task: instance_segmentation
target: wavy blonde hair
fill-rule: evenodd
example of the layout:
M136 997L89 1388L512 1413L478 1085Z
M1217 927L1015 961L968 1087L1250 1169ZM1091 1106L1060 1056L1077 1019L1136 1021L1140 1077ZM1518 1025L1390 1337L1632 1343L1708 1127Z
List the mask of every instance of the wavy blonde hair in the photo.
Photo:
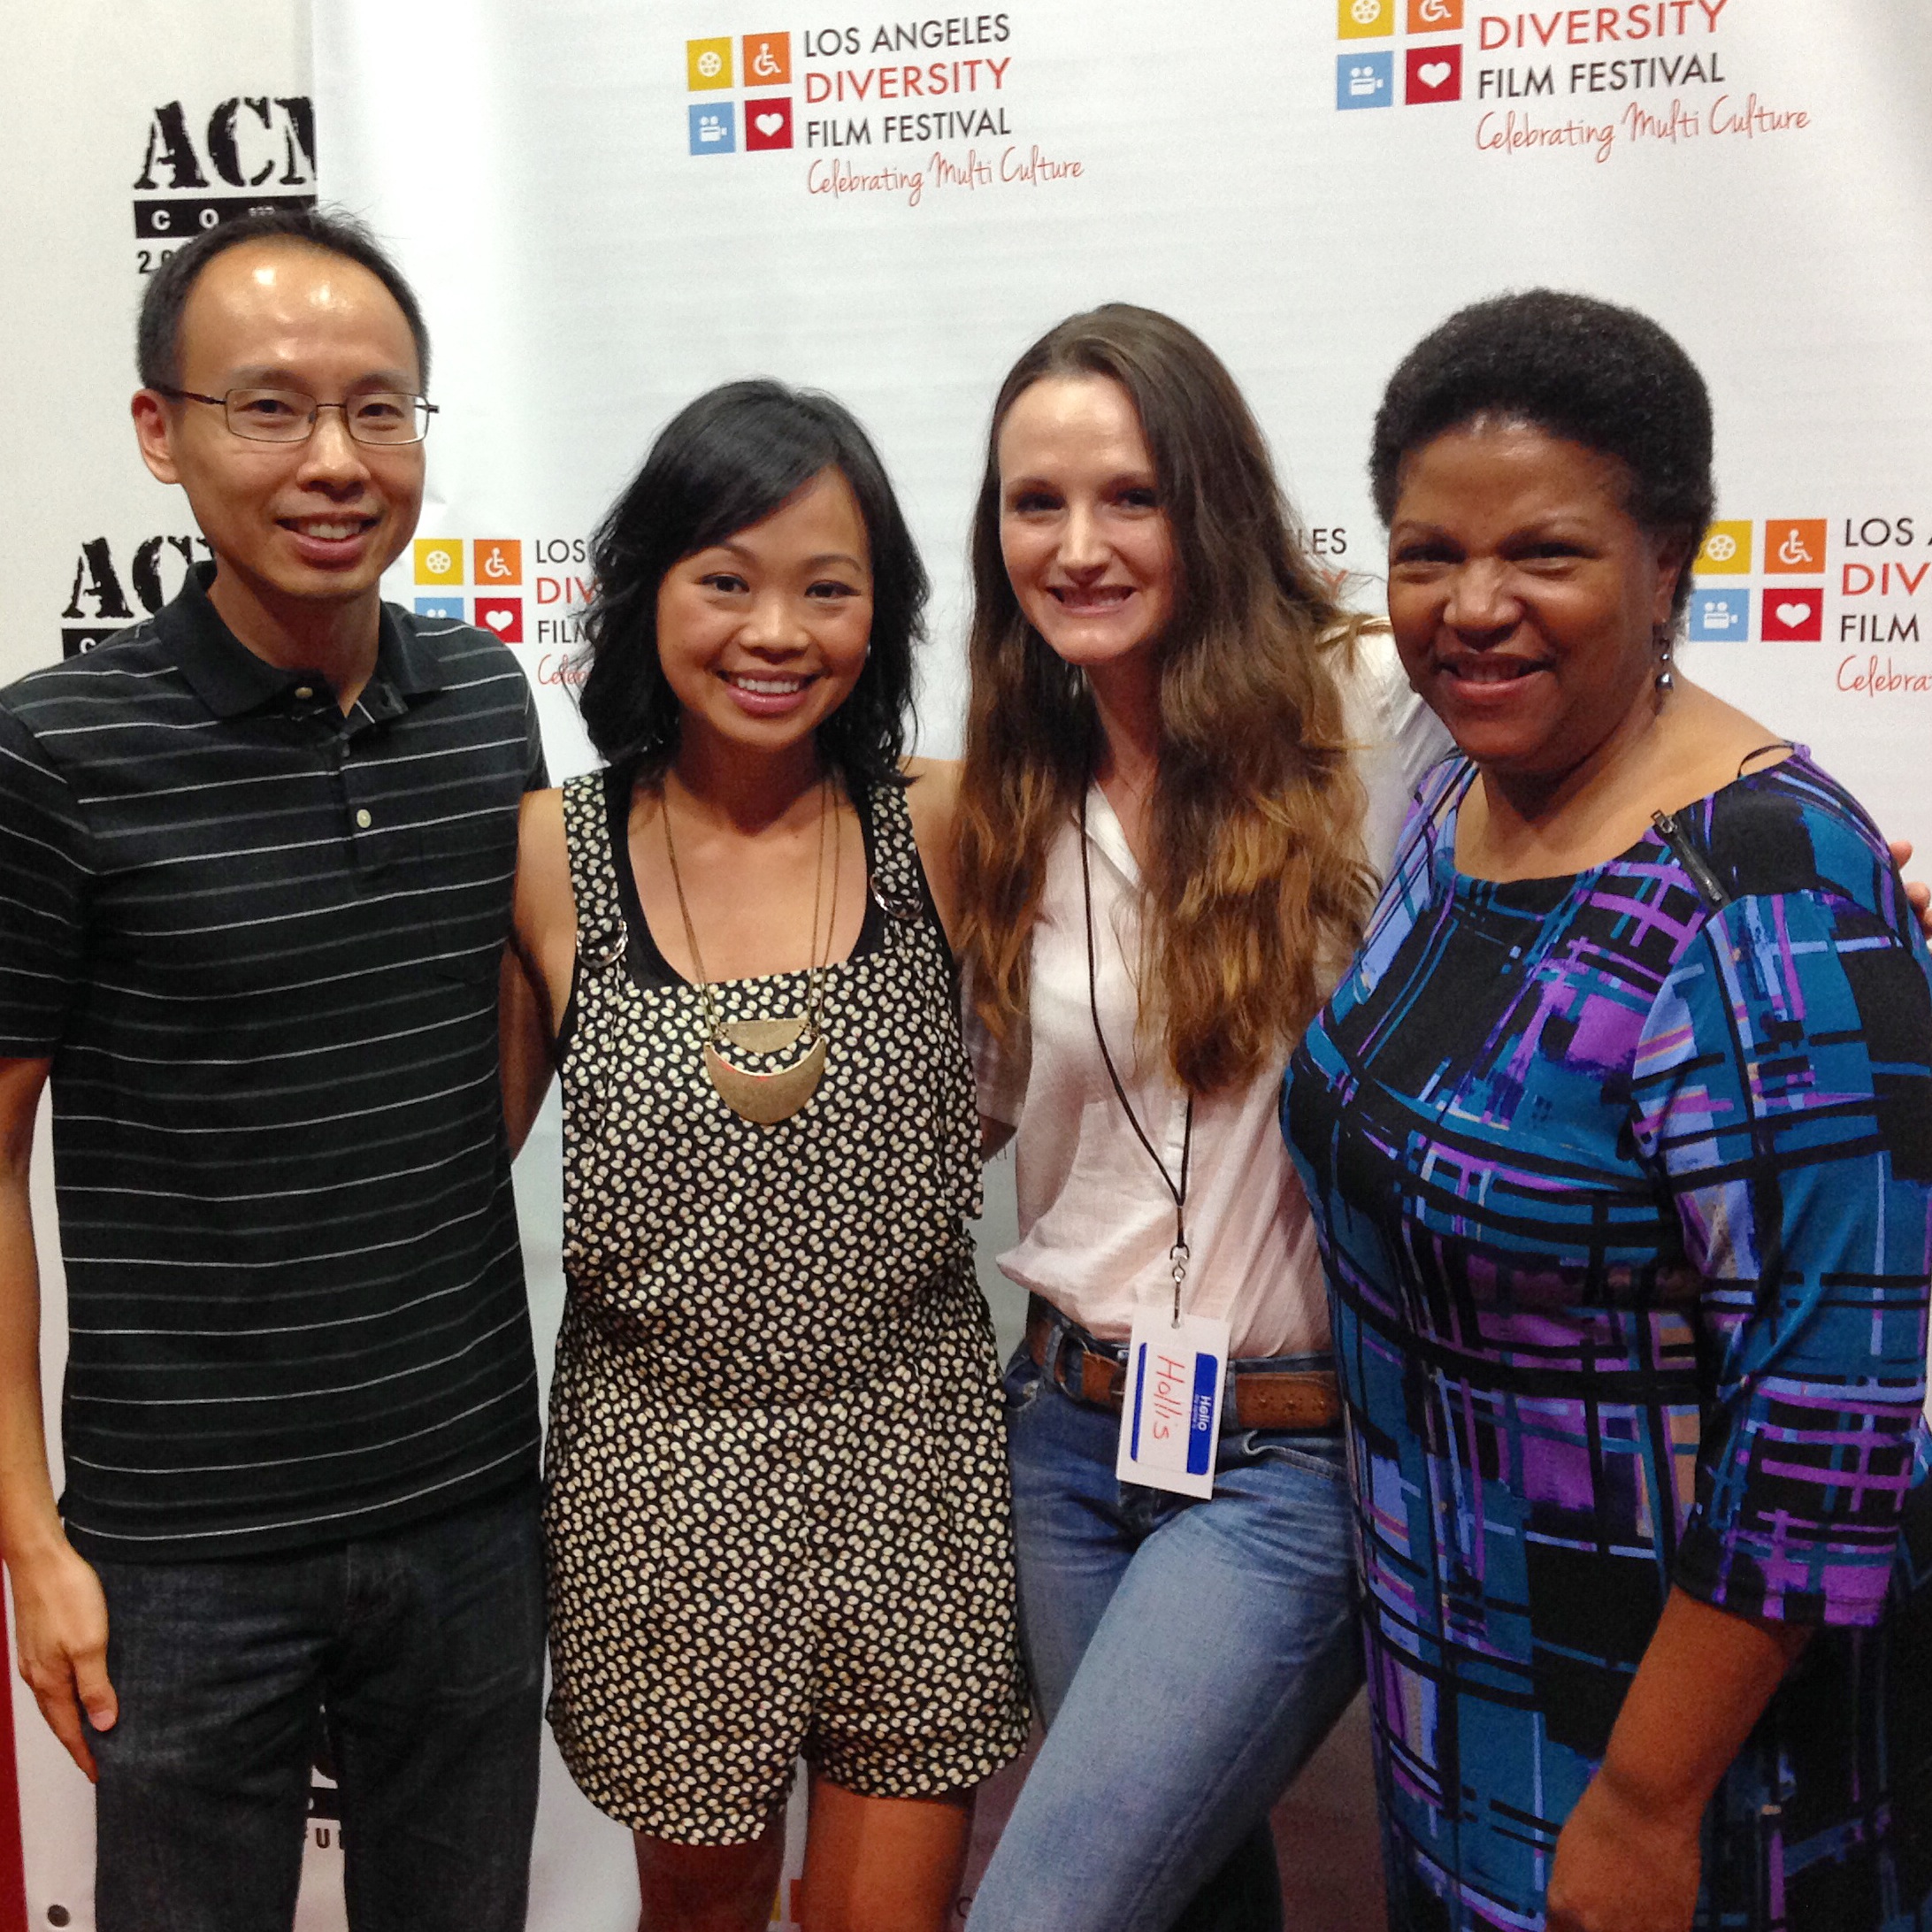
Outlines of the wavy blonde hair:
M1031 940L1051 845L1079 807L1100 750L1099 719L1084 674L1059 660L1020 611L1000 547L1000 431L1017 396L1043 378L1093 375L1118 381L1133 402L1150 450L1177 560L1174 617L1159 646L1160 744L1142 911L1141 1027L1192 1093L1251 1078L1285 1054L1358 941L1375 890L1360 838L1364 797L1352 770L1336 663L1349 661L1363 621L1336 604L1305 550L1256 422L1224 365L1192 331L1159 312L1116 303L1068 318L1031 345L1007 376L994 406L970 544L976 601L969 648L971 686L959 827L962 947L980 1016L1002 1038L1026 1011Z

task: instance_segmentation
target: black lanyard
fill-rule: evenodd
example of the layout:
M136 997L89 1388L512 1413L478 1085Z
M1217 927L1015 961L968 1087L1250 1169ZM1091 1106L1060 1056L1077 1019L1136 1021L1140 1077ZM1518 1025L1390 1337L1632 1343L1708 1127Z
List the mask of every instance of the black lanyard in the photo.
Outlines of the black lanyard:
M1182 1292L1190 1257L1184 1222L1189 1183L1193 1105L1192 1092L1188 1094L1184 1123L1184 1144L1177 1184L1136 1116L1115 1066L1102 1031L1097 1000L1097 974L1085 794L1082 793L1078 822L1091 1016L1094 1035L1116 1097L1134 1133L1154 1163L1174 1201L1176 1211L1176 1238L1169 1254L1174 1287L1173 1320L1177 1327L1180 1322Z

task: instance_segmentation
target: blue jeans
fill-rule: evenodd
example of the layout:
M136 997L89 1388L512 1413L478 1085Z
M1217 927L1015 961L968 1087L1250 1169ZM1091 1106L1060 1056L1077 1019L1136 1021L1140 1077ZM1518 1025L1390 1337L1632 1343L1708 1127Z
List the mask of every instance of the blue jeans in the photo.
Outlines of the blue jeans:
M1118 1416L1077 1402L1046 1382L1022 1347L1005 1375L1024 1638L1046 1738L970 1908L970 1932L1276 1932L1283 1918L1268 1812L1351 1700L1361 1678L1347 1486L1340 1434L1223 1430L1213 1499L1200 1501L1116 1480Z
M537 1791L543 1660L543 1588L537 1492L533 1484L392 1532L309 1550L232 1560L160 1563L96 1561L109 1610L108 1672L119 1695L119 1721L88 1738L98 1765L96 1921L99 1932L288 1932L293 1922L305 1838L311 1765L326 1729L339 1782L348 1923L366 1932L522 1932Z

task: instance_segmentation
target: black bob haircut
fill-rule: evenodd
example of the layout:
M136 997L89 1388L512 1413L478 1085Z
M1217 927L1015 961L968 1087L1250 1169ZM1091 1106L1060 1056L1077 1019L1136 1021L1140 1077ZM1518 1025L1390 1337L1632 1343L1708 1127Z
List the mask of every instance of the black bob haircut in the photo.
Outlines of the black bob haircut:
M794 390L768 379L724 384L687 404L659 433L637 476L617 501L592 539L590 559L597 589L583 620L590 660L579 700L588 736L603 758L648 780L661 775L677 748L680 707L661 668L655 633L659 587L672 565L768 516L822 472L836 469L854 492L867 533L874 594L869 657L850 695L818 729L821 753L850 782L897 781L911 710L914 645L921 638L929 581L884 467L864 431L844 407L824 394Z
M1637 311L1579 295L1537 289L1493 298L1458 310L1417 344L1391 377L1375 421L1369 469L1374 501L1385 525L1393 518L1404 459L1438 435L1482 418L1525 423L1617 461L1627 476L1626 512L1654 537L1676 538L1687 547L1675 596L1678 612L1688 598L1691 561L1714 510L1712 411L1704 380L1678 342L1656 323Z
M418 298L397 266L364 223L344 211L311 207L267 209L245 215L200 234L161 263L146 284L137 321L136 357L139 380L145 387L178 387L180 376L180 334L181 318L192 288L209 263L234 247L263 241L284 242L344 257L364 267L381 282L401 309L414 341L422 389L428 389L431 341Z

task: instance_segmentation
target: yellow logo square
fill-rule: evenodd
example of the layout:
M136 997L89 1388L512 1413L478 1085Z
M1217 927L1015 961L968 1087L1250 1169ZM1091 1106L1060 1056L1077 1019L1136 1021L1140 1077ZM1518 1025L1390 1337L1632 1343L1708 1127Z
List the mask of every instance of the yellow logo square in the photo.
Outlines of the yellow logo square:
M462 541L456 538L419 538L415 540L413 548L415 580L419 584L461 585L464 580Z
M695 91L726 88L732 87L732 43L730 36L686 41L688 91Z
M1385 36L1393 34L1395 27L1395 0L1338 0L1338 36L1346 39Z
M1752 525L1749 520L1714 521L1709 527L1692 566L1697 575L1728 574L1749 574L1752 569Z

